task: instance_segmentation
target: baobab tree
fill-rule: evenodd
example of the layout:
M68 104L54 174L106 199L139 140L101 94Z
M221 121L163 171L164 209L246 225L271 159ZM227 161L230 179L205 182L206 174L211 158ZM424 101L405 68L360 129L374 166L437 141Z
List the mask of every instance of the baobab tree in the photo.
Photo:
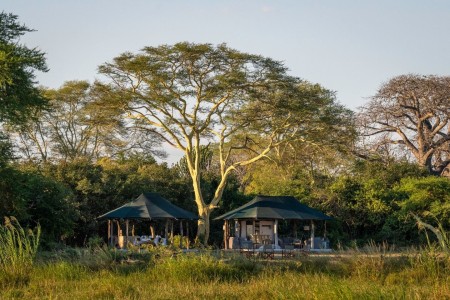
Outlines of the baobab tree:
M440 175L446 175L450 161L450 124L449 120L450 110L450 76L425 76L409 74L395 77L382 85L378 92L361 111L358 116L364 135L376 137L374 145L379 146L385 144L399 145L410 152L420 166L425 167L431 174Z

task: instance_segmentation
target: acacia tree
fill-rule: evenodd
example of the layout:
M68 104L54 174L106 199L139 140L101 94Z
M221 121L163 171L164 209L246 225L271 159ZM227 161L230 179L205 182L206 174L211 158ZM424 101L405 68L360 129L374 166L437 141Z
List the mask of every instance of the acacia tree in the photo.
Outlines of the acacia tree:
M377 147L388 144L393 145L399 145L409 151L415 158L420 166L425 167L431 174L444 175L450 163L450 124L449 120L450 110L450 77L444 76L423 76L410 74L395 77L381 86L378 92L367 105L362 108L358 118L363 129L363 135L377 137L374 144Z
M43 89L42 93L49 100L47 109L36 109L34 112L34 117L23 124L9 129L13 133L17 133L19 148L24 156L28 159L38 159L45 162L51 158L56 158L65 160L72 160L81 157L93 158L97 156L104 145L104 134L114 136L114 135L108 123L102 124L101 120L97 118L98 114L95 109L91 108L94 96L91 86L87 81L72 81L66 83L60 88L55 90L51 89Z
M49 100L47 109L35 109L34 118L29 120L25 123L9 129L12 133L16 134L19 148L24 156L28 159L38 159L42 161L53 159L61 159L65 161L71 161L78 158L94 159L107 154L111 155L118 152L135 147L138 142L143 142L138 139L130 144L127 139L131 134L125 130L123 124L118 116L110 113L103 108L97 106L97 99L103 97L103 91L96 86L84 81L70 81L65 83L58 89L46 89L41 92ZM153 141L146 145L145 149L151 152L157 142ZM138 147L144 147L142 143Z
M327 115L335 104L332 100L328 106L320 107L316 100L324 97L329 98L329 93L324 93L324 89L318 90L313 96L306 92L312 85L287 75L285 66L281 63L265 57L243 53L230 48L223 44L216 46L205 44L178 43L172 46L146 47L138 54L125 53L115 58L112 63L107 63L99 67L99 71L111 80L108 104L133 121L134 126L141 129L145 132L157 134L168 144L183 151L192 184L200 218L198 228L197 236L207 242L209 234L209 220L211 212L219 205L229 176L236 168L248 165L267 156L272 149L290 140L300 140L306 142L314 139L314 132L331 129L324 125L328 119ZM215 143L219 168L220 179L212 199L204 199L201 186L202 156L201 146L210 142Z

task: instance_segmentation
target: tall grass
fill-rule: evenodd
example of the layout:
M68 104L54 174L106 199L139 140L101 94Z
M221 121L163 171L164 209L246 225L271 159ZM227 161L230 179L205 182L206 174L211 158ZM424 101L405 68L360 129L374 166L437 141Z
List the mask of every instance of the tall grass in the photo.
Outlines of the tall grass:
M179 256L175 259L162 259L158 262L150 269L148 269L148 273L153 275L155 279L160 278L166 278L166 280L186 282L186 283L199 282L242 282L256 275L261 270L261 266L254 262L247 259L239 259L227 260L219 259L208 254L200 254L198 255L183 255Z
M19 287L9 286L0 290L0 299L171 299L175 298L186 299L425 299L450 299L450 263L436 257L437 265L429 266L435 261L427 261L417 253L405 253L411 258L395 253L378 252L379 246L372 244L369 252L350 252L328 255L309 255L292 259L258 260L250 260L238 255L209 251L172 256L170 251L162 252L151 251L143 253L115 252L110 249L80 251L80 255L59 260L41 261L35 264L29 284ZM430 272L430 267L436 268L437 272Z
M429 247L432 247L427 231L428 230L433 233L436 237L440 248L447 253L450 253L450 233L445 230L442 224L439 220L436 219L438 225L439 226L435 227L423 221L420 217L413 213L411 213L411 214L416 221L419 230L425 230L425 232L427 239Z
M0 225L0 279L3 284L8 284L19 285L28 282L39 244L41 230L39 225L37 226L35 231L23 229L15 217L5 217L5 221L4 225Z

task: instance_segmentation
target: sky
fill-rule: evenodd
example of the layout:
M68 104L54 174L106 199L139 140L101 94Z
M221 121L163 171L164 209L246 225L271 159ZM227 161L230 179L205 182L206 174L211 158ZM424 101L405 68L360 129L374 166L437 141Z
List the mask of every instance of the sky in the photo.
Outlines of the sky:
M45 53L50 72L36 74L40 85L58 89L66 80L94 80L101 77L97 74L97 67L126 51L137 52L145 46L156 46L184 41L217 44L222 43L241 51L265 56L282 61L289 69L290 74L321 85L336 92L338 102L355 111L373 96L382 83L395 76L410 73L421 74L450 75L450 1L442 0L358 0L291 0L266 1L246 0L201 0L172 1L168 0L79 0L75 1L63 0L2 0L0 10L18 15L21 22L38 31L25 35L21 41L30 47L37 47Z

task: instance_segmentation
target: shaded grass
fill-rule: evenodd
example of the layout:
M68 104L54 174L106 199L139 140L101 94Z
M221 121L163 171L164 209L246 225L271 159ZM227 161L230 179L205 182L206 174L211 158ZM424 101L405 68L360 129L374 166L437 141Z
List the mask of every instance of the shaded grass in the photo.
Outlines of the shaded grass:
M42 262L35 267L30 277L30 285L20 288L12 286L0 292L0 298L7 299L169 299L177 298L198 299L383 299L441 299L450 298L450 257L431 255L421 253L396 256L387 256L379 254L371 254L351 253L344 256L311 256L288 260L249 260L235 255L209 254L197 254L172 256L168 253L146 253L141 256L125 257L121 260L112 259L107 256L96 267L92 262L92 258L83 257L79 259ZM97 257L98 253L90 254Z

